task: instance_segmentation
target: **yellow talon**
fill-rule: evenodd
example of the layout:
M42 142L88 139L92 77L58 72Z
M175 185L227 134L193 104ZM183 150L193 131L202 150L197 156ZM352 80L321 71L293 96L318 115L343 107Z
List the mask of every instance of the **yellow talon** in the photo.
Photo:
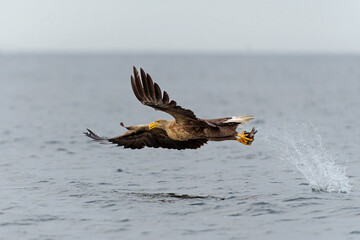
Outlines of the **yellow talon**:
M237 136L241 138L237 138L236 140L246 145L251 145L254 139L252 138L247 137L250 135L244 131L243 131L240 135L239 132Z
M247 137L250 135L247 133L246 134L244 130L241 134L238 134L238 136L246 140L253 141L253 139Z

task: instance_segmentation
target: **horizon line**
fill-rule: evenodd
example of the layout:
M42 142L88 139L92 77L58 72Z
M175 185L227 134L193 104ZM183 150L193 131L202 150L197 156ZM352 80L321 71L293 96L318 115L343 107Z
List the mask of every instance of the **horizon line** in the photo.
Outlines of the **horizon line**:
M45 50L4 50L0 49L0 55L9 55L34 54L45 55L49 54L60 55L360 55L360 51L295 51L271 51L267 50L263 51L261 50L253 51L255 50L248 51L244 50L224 51L205 50L191 51L187 50L173 51L151 50L141 50L143 51L135 50L137 51L131 50L126 51L124 50L73 50L69 49L63 50L57 50L53 49Z

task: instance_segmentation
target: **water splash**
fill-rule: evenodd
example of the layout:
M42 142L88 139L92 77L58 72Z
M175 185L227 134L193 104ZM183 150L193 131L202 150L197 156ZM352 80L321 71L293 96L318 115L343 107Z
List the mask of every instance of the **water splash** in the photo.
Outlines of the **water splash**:
M350 181L346 174L345 168L337 165L334 158L322 145L321 138L314 126L308 123L286 123L280 125L277 127L267 127L264 131L265 140L279 156L281 160L288 162L295 166L304 176L308 181L313 191L340 192L344 193L351 191L351 186Z

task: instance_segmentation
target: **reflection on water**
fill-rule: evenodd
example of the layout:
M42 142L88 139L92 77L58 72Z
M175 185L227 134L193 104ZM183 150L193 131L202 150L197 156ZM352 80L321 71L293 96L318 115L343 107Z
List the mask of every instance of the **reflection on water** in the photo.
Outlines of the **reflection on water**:
M168 193L137 193L133 192L128 194L132 195L146 198L160 199L162 200L171 198L180 199L209 199L224 200L226 199L222 197L208 196L201 196L184 194Z

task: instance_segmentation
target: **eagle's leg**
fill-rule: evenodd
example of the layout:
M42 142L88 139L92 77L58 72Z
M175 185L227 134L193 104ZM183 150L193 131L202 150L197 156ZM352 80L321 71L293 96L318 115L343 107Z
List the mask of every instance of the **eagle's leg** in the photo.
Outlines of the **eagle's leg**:
M236 135L240 138L236 138L236 140L246 145L251 145L254 140L254 137L257 132L258 131L254 129L256 128L252 128L251 132L249 132L243 131L241 134L239 133Z

